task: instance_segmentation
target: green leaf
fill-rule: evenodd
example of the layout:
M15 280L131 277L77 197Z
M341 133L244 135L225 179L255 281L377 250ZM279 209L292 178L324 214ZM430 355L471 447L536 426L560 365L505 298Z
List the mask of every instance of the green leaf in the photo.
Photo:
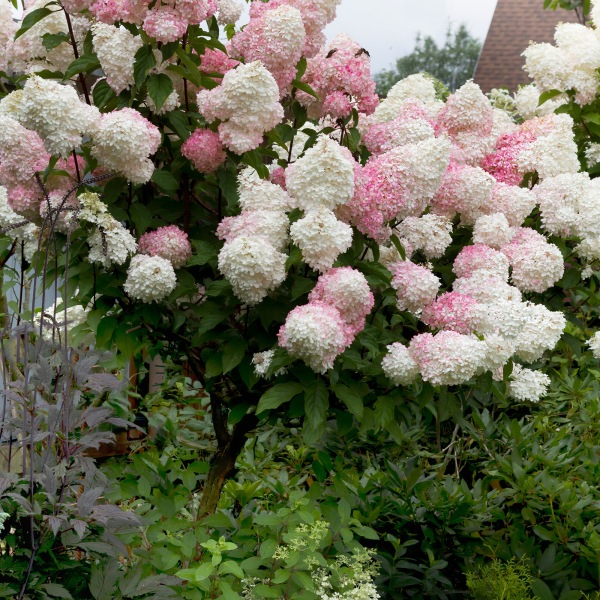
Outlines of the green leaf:
M43 177L43 182L45 183L50 175L59 159L59 157L57 156L51 156L48 164L44 172Z
M306 70L307 66L307 59L303 56L299 61L296 66L297 70L296 78L295 79L299 81L301 80Z
M257 415L266 410L272 410L277 408L283 404L290 401L293 397L302 392L304 388L300 383L294 382L283 383L277 384L267 391L260 399L256 411Z
M392 242L398 251L403 261L407 260L406 259L406 255L405 250L398 237L394 234L392 234L390 238Z
M571 348L575 355L580 356L582 351L581 345L579 341L573 335L565 332L562 336L563 341Z
M107 80L99 80L94 86L92 93L92 97L95 105L98 109L102 109L111 100L117 96L114 91L106 81Z
M277 588L271 587L264 584L258 584L252 589L252 593L253 597L258 599L267 598L280 598L282 593L278 591Z
M159 169L155 169L152 175L151 180L159 186L159 187L167 192L172 193L179 189L179 183L171 173L165 170Z
M286 349L282 348L277 348L268 369L267 373L267 377L271 376L281 369L284 368L296 360L296 358L289 355Z
M234 592L229 583L220 578L219 583L219 587L222 593L225 600L242 600L241 596L235 592Z
M540 95L538 105L538 107L542 105L547 101L563 93L559 90L550 90L545 92L544 92Z
M45 7L43 7L33 11L29 13L23 18L20 29L16 32L14 38L15 40L28 31L31 27L44 18L49 15L56 11L50 9ZM57 10L61 10L60 8Z
M393 399L388 396L380 396L375 403L374 410L376 422L382 429L385 429L389 423L394 419L395 403Z
M356 391L343 384L337 384L331 387L337 398L347 406L349 410L359 421L362 419L363 415L364 406L361 398Z
M570 268L566 270L566 271L561 281L563 289L567 289L573 287L579 283L580 279L580 274L579 269L575 268Z
M116 328L118 324L117 318L113 316L107 316L102 319L98 325L96 339L96 347L108 347L107 345L112 338L113 333Z
M140 202L137 202L132 204L129 212L132 220L136 227L137 234L142 235L150 225L152 221L152 216L148 208Z
M217 259L217 250L211 245L207 242L201 241L193 241L193 245L195 246L196 250L196 254L193 255L189 261L186 266L203 265L212 260Z
M195 577L197 581L201 581L207 578L212 574L214 570L214 566L210 563L204 563L197 568L195 573Z
M187 140L190 136L190 125L188 117L182 111L178 110L173 110L167 114L168 121L171 125L171 127L183 141Z
M242 162L250 166L256 170L259 176L263 179L269 179L269 172L267 168L264 164L260 153L255 150L251 150L244 153L241 158L241 162Z
M63 77L63 82L75 75L85 71L92 71L100 67L100 64L96 53L81 56L72 62L67 69Z
M221 352L217 352L209 357L206 362L205 366L206 372L205 370L206 377L211 378L216 377L222 374L223 370L223 365L222 361L223 353Z
M156 107L156 111L160 110L169 96L173 91L173 82L166 74L162 73L160 74L151 74L147 81L148 93Z
M62 32L54 34L47 33L42 36L42 43L48 52L62 43L70 39L68 35Z
M149 481L145 476L141 476L138 482L138 490L139 494L145 497L149 496L151 493L151 485Z
M224 197L226 198L230 207L233 207L238 202L239 198L237 188L237 179L235 173L229 170L223 169L219 169L216 174L218 179L219 185Z
M294 282L292 289L292 295L291 300L294 301L303 295L311 291L315 284L315 281L309 278L297 277Z
M545 600L556 600L546 583L541 580L537 578L533 578L531 583L531 587L532 591L536 597Z
M156 66L156 58L151 45L145 45L138 49L135 55L134 69L134 80L137 87L140 88L144 82L148 71Z
M270 538L263 542L260 546L260 556L263 558L270 558L274 553L278 546L278 542L274 539Z
M234 339L226 344L223 354L223 374L225 374L240 364L247 348L247 342L242 339Z
M305 413L313 429L318 429L321 424L325 422L329 406L328 391L324 383L320 379L306 388L305 395Z
M312 96L318 100L319 100L319 98L315 91L313 90L311 86L298 80L299 79L294 79L292 82L292 86Z
M206 289L206 296L211 297L222 295L227 295L227 292L230 292L232 287L230 282L226 280L217 280L210 283Z
M93 33L91 28L88 30L84 39L83 46L83 54L91 54L94 52L93 43Z
M127 326L126 324L125 328L121 327L117 334L115 338L115 342L118 350L128 359L135 353L139 344L138 340L135 336L126 333L125 329Z
M235 562L231 560L227 560L222 563L219 568L219 574L225 574L230 573L241 579L245 577L245 574L241 567Z
M73 600L73 598L69 591L63 586L60 584L52 583L41 584L41 588L45 590L50 596L69 600Z

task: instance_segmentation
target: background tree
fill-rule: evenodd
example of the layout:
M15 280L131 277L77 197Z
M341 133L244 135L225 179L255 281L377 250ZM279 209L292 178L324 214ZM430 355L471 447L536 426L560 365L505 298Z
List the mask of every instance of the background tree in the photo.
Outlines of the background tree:
M444 45L440 47L432 36L423 37L418 32L415 49L409 54L396 60L395 68L374 75L377 83L377 93L384 98L394 84L412 74L423 72L427 72L443 83L453 92L463 85L473 75L481 49L480 41L472 37L465 24L461 24L457 30L453 32L452 27L448 28Z

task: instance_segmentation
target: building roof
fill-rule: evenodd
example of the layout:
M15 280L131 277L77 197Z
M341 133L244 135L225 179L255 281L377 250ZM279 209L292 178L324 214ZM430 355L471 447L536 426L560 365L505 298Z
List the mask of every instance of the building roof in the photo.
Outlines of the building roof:
M553 10L543 9L543 0L498 0L491 24L478 61L473 80L487 93L493 88L507 87L512 93L520 85L532 82L523 68L525 61L521 54L529 45L531 41L553 43L555 27L560 22L578 22L575 12L562 9Z

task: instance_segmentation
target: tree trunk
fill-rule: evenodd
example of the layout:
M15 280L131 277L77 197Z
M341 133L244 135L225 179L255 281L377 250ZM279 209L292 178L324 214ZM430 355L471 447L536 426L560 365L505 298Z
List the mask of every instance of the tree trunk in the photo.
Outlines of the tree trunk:
M199 510L199 516L204 517L213 514L216 510L223 486L234 472L236 460L243 450L247 439L247 434L258 424L255 414L248 414L234 428L224 446L219 448L212 459L210 469L203 490Z

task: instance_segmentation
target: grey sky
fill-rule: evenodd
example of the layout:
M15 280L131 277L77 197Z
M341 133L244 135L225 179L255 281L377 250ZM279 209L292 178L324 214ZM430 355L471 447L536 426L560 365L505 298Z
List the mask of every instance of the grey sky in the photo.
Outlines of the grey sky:
M448 24L458 25L464 22L474 36L483 41L487 33L497 0L343 0L337 11L337 19L327 27L326 31L329 41L338 33L348 33L370 52L373 73L389 67L396 59L413 50L416 35L419 31L424 35L430 35L439 41L443 41Z

